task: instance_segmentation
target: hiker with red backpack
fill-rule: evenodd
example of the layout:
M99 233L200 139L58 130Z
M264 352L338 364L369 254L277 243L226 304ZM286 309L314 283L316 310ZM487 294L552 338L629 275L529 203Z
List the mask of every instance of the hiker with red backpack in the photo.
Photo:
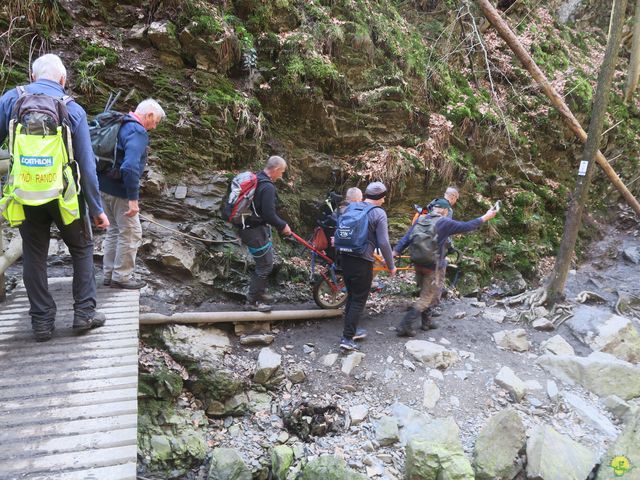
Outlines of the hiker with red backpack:
M247 296L247 309L269 313L272 309L265 294L269 275L273 269L274 256L271 238L271 226L283 235L288 236L293 232L286 221L279 217L276 211L277 201L275 182L281 179L287 167L286 161L281 156L271 156L267 161L264 170L256 174L249 172L245 172L238 175L233 179L229 196L223 208L222 216L235 226L242 242L248 249L255 261L255 268L250 281Z
M409 246L410 255L421 290L419 298L404 316L397 329L397 336L415 336L416 332L413 328L413 322L421 316L421 329L426 330L437 328L431 319L431 309L439 302L444 284L444 277L447 265L446 254L449 237L456 234L464 233L478 229L482 224L495 216L498 210L498 204L490 209L482 216L467 222L456 221L448 217L450 203L444 199L437 199L433 204L431 212L420 216L392 251L394 256L399 255Z
M0 98L0 144L9 136L8 146L11 157L10 171L0 201L0 210L10 225L19 227L23 244L23 279L30 303L29 312L36 342L49 341L53 336L56 313L56 305L48 289L47 264L51 223L56 224L73 260L73 287L74 308L73 331L79 334L105 324L105 314L96 311L96 287L93 263L93 239L89 222L90 215L98 228L108 228L109 221L102 208L86 114L83 108L65 93L66 69L58 55L46 54L35 60L32 66L32 84L10 90Z
M149 138L147 132L156 128L166 113L155 100L148 99L141 102L134 111L121 116L115 144L112 148L114 153L114 162L110 168L99 169L98 176L102 202L110 223L103 245L103 284L112 288L131 289L140 289L147 283L133 277L138 247L142 244L142 229L139 216L139 198L140 182L146 163Z
M397 270L394 263L388 235L387 213L382 209L387 193L385 185L380 182L371 182L364 192L365 201L350 203L340 216L334 238L334 245L339 254L345 285L347 289L347 302L345 308L343 334L340 343L340 348L348 351L360 349L357 340L366 338L367 331L357 326L366 305L373 279L374 249L379 248L388 267L390 277L395 276Z

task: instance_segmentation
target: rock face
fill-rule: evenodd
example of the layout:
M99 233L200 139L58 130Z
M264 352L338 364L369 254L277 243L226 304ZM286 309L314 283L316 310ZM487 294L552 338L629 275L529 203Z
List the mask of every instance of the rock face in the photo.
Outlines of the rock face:
M608 450L601 460L601 465L596 480L607 480L618 477L624 479L637 480L640 476L638 470L640 463L640 415L635 415L626 426L625 428Z
M640 335L631 321L624 317L607 312L597 307L583 305L574 310L574 315L567 323L575 336L596 351L609 353L623 360L633 363L640 362Z
M331 455L325 455L313 460L307 464L302 473L299 480L366 480L366 477L348 468L345 461Z
M406 447L405 478L410 479L437 479L460 480L474 480L474 474L469 461L465 456L459 437L459 429L453 418L435 419L429 423L429 428L425 429L420 433L410 438Z
M587 357L544 355L538 358L536 362L553 375L570 384L578 384L602 397L614 394L626 401L640 396L640 367L636 367L629 363L618 359L606 353L594 352Z
M207 451L206 434L205 429L198 426L206 426L207 420L203 411L192 412L188 410L178 409L170 402L150 400L139 401L138 430L138 449L141 463L151 472L162 474L167 471L172 471L178 476L184 474L190 469L202 463L206 456Z
M513 330L504 330L496 332L492 335L497 346L502 348L519 352L529 351L530 345L526 335L526 331L523 329L517 329Z
M541 343L540 347L542 352L549 353L556 355L575 355L575 352L572 346L560 335L556 335Z
M542 425L534 428L530 434L526 449L527 457L527 478L543 480L583 480L587 478L598 458L597 453L574 441L568 437L559 433L548 425Z
M477 480L491 480L497 478L512 480L523 468L518 461L519 452L524 448L526 440L524 424L514 409L508 409L499 412L490 418L479 434L475 444L474 463Z
M240 456L235 450L227 448L217 448L213 450L211 463L208 475L206 480L252 480L251 472Z
M408 353L412 355L416 360L420 361L429 366L441 369L445 369L458 361L459 357L455 351L448 350L441 345L427 341L421 340L411 340L406 343L405 347Z
M255 372L253 379L254 382L263 385L272 384L276 377L276 373L280 368L282 359L281 355L275 352L270 348L266 347L261 349L258 359Z
M519 402L524 396L526 392L526 384L518 377L515 374L509 367L503 366L495 378L496 384L506 389L511 395L514 401Z

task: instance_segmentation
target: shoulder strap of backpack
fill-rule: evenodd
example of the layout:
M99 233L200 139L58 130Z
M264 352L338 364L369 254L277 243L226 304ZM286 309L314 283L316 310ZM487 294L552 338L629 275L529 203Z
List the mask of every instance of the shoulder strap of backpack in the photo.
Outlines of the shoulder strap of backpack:
M20 86L16 86L16 89L19 95L19 96L23 96L23 95L27 94L25 86L21 85Z

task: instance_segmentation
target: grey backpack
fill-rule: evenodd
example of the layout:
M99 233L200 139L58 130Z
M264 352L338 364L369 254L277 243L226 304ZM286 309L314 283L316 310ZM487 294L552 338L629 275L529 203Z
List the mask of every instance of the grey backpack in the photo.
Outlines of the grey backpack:
M438 240L436 228L437 222L444 217L431 215L421 215L416 222L410 237L410 242L409 251L411 262L418 265L437 265L439 259L438 244Z

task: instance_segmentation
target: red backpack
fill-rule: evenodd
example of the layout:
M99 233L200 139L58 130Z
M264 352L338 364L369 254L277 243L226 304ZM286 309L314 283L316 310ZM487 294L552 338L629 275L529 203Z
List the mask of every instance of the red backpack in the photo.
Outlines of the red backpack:
M258 215L253 204L253 201L258 184L258 180L256 174L252 172L244 172L235 176L232 180L229 195L222 211L222 215L225 220L237 226L245 226L245 220L249 217Z

